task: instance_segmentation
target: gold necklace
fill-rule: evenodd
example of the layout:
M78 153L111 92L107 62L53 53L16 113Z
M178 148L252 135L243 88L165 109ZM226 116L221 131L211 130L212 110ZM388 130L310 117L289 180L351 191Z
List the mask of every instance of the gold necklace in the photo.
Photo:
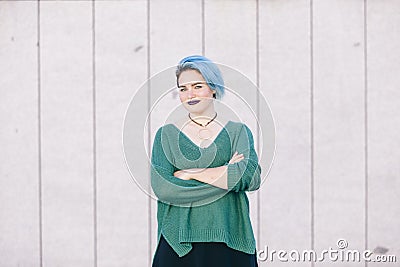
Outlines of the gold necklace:
M211 139L212 135L212 131L206 128L212 121L214 121L217 116L217 113L215 113L215 116L209 121L205 124L204 125L200 123L197 122L191 118L190 113L188 115L191 121L192 121L196 124L202 127L204 127L198 131L198 137L202 140L207 140Z

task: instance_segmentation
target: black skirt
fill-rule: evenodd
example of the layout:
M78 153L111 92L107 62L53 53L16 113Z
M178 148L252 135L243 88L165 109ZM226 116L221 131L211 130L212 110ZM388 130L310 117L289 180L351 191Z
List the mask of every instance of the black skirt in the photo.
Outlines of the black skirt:
M171 248L162 235L154 256L152 267L257 267L257 261L256 254L248 254L228 247L225 243L219 242L198 242L192 243L192 249L189 253L182 257L177 256L179 255Z

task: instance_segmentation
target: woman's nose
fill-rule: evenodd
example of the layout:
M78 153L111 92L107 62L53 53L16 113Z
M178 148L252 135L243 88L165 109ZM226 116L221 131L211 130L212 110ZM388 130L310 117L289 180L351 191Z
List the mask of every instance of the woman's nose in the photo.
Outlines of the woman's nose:
M187 96L189 97L187 98L193 98L195 95L192 89L189 89L188 92Z

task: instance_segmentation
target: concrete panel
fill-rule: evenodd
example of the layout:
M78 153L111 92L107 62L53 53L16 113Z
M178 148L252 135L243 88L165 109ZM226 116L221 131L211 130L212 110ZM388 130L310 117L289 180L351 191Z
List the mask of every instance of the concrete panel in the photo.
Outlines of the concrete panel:
M153 111L150 117L150 139L148 142L150 152L155 134L158 128L165 123L171 113L180 106L180 101L178 95L172 91L156 101L161 95L176 86L174 68L182 58L191 55L200 55L202 47L201 20L201 0L189 1L184 1L180 0L168 1L157 0L150 3L150 76L157 75L158 78L152 80L150 96L153 106ZM153 256L155 252L157 243L157 202L152 198L151 205L151 227L152 231L151 240L151 255Z
M364 209L365 201L365 180L364 128L365 124L364 97L364 28L363 1L316 1L313 5L313 23L314 93L313 97L314 111L314 182L315 231L314 236L315 248L317 252L330 248L339 249L337 243L339 239L345 239L348 245L344 250L362 250L364 246L365 213ZM314 266L364 266L363 262L352 262L326 260Z
M42 180L43 194L43 266L93 266L95 258L94 208L93 131L92 37L92 3L87 1L42 1L40 5L40 21L42 100L42 162L43 176Z
M400 204L400 137L399 133L400 121L399 115L400 95L399 89L400 79L400 56L399 52L400 42L398 27L400 23L400 3L396 1L368 1L367 8L367 35L368 45L367 50L368 104L368 185L368 238L367 249L379 251L374 256L396 255L397 263L380 262L371 263L367 266L395 266L400 260Z
M150 266L149 260L148 219L148 199L146 194L141 191L127 170L122 149L122 126L125 112L133 95L146 78L147 64L146 1L101 1L95 3L95 23L96 105L97 183L98 266ZM146 103L147 99L142 99L142 103Z
M176 66L180 59L190 55L201 55L202 34L201 31L201 0L188 1L176 0L169 1L155 0L150 2L150 39L151 43L150 58L150 68L151 76L169 67Z
M285 250L289 252L296 249L300 251L311 248L311 143L310 70L310 16L309 1L260 1L259 13L260 17L260 88L270 103L276 125L276 151L275 158L271 171L262 188L260 194L261 212L260 217L261 239L258 247L266 253L262 256L264 261L260 261L260 266L310 266L310 262L294 262L290 260L283 262L278 259L276 255L271 257L272 250Z
M40 266L40 245L39 192L39 173L38 102L37 40L37 3L33 2L26 3L0 2L0 122L1 126L0 135L0 225L0 266Z
M227 65L238 70L255 82L257 81L256 71L256 1L214 1L206 0L204 13L205 19L205 55L216 62Z
M257 84L256 61L256 16L257 12L256 7L256 1L205 1L204 6L204 19L205 17L204 30L205 56L218 63L228 66L228 70L224 67L221 68L227 90L226 96L222 100L222 104L236 113L237 116L232 116L232 120L244 122L252 131L255 142L255 147L258 148L257 111L257 100L258 96L254 86L248 86L241 77L231 77L229 68L233 68L245 76L255 85ZM248 192L250 207L250 216L257 245L259 241L259 208L258 210L259 191ZM250 108L254 109L254 115L252 114ZM240 97L235 97L234 91ZM240 99L245 98L247 103Z

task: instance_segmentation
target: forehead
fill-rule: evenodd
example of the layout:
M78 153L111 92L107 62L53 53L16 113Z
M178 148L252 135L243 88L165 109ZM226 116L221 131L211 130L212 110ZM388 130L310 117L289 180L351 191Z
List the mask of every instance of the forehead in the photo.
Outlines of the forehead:
M205 81L205 80L201 74L198 71L194 70L186 70L181 73L178 80L178 84L181 86L182 85L191 84L200 82L204 83Z

